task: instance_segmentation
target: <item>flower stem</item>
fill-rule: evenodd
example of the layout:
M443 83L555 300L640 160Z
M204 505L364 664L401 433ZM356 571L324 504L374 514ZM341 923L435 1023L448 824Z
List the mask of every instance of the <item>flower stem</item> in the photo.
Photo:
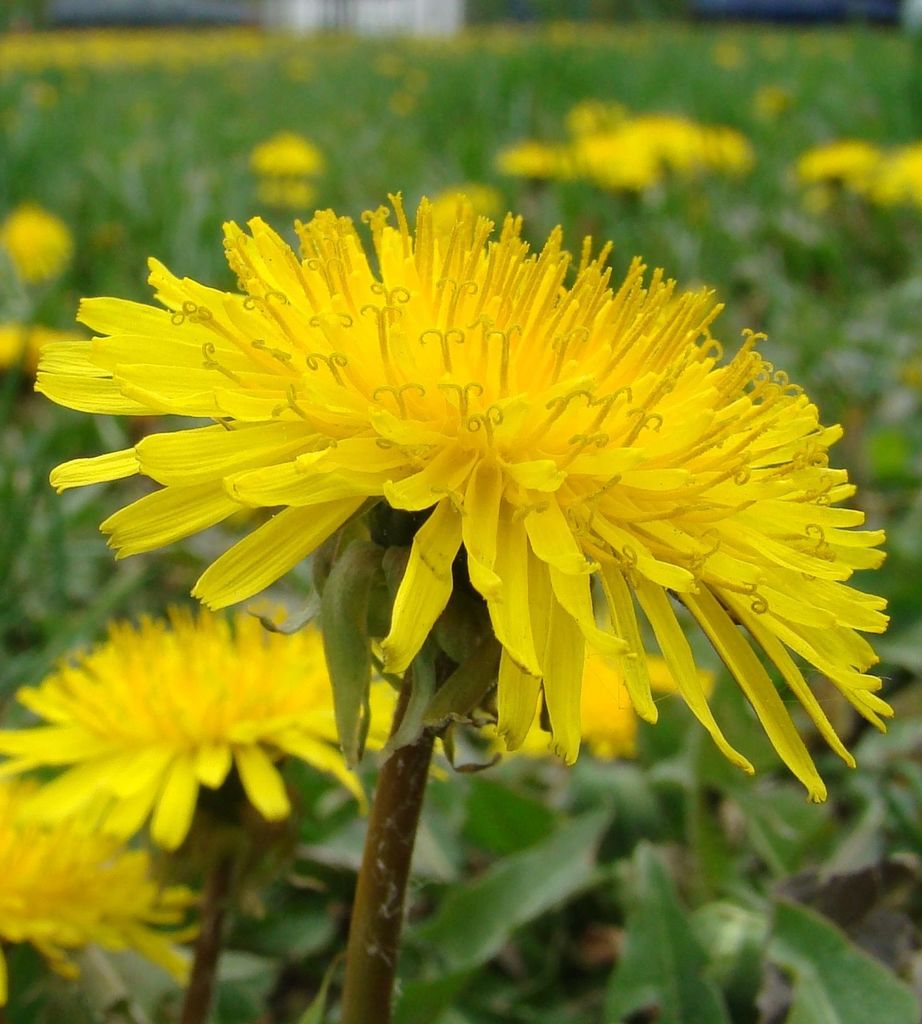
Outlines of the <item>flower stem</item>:
M208 874L202 899L200 928L195 947L192 968L182 1007L179 1024L207 1024L216 981L217 965L223 941L224 926L230 897L236 859L230 854L224 854L215 861Z
M435 734L427 729L411 744L397 749L382 766L371 811L350 924L341 1012L341 1024L388 1024L391 1020L392 998L404 912L405 895L416 834L427 781ZM401 693L391 733L400 725L409 697L411 685L408 671Z

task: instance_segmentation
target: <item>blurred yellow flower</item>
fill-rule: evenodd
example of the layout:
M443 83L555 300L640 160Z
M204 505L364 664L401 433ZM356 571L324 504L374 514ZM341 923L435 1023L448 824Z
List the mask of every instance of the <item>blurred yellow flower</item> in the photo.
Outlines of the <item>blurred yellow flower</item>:
M111 624L107 641L55 671L38 686L21 688L17 699L46 722L38 727L0 732L0 752L11 758L0 766L0 774L8 775L44 766L71 766L34 797L31 810L43 820L57 820L107 797L101 826L119 836L131 836L150 815L153 841L168 849L178 848L190 828L200 785L217 790L235 768L250 802L266 820L281 820L290 813L289 799L275 762L287 754L333 775L360 799L363 795L357 777L347 769L338 748L331 690L318 629L306 628L289 636L268 632L255 617L240 613L231 624L221 616L173 609L168 622L145 619L137 626L125 623ZM384 683L375 686L370 747L383 745L390 721L392 689Z
M250 157L250 167L257 177L280 178L294 178L314 176L322 172L324 165L323 157L318 148L309 140L295 132L285 131L277 134L257 145L252 151Z
M754 152L748 140L740 133L729 127L702 125L683 117L666 114L647 114L632 116L619 104L588 100L571 109L567 119L570 142L553 146L533 141L520 143L500 151L497 157L497 168L503 173L537 179L562 179L583 178L602 188L614 191L641 192L655 185L668 176L689 177L702 173L745 174L754 166Z
M886 154L878 168L869 190L872 201L882 206L907 205L922 207L922 142L894 149Z
M0 324L0 368L12 366L21 362L31 373L37 369L41 348L47 343L71 343L85 340L81 334L73 331L62 331L38 325L14 324Z
M57 331L49 327L43 327L39 324L0 324L0 369L17 365L21 360L28 371L34 374L38 367L39 356L43 347L51 342L58 344L79 341L86 341L86 335L73 331Z
M612 132L585 135L575 141L572 148L572 160L580 174L598 187L612 191L641 192L658 183L663 175L663 163L642 133L620 130Z
M809 149L799 157L795 169L798 180L804 185L836 185L864 195L868 192L876 176L884 155L878 147L863 140L846 139L827 143Z
M608 132L619 127L627 118L629 114L628 109L622 104L616 101L606 101L595 99L585 99L573 106L566 115L565 124L570 136L577 136Z
M560 179L569 179L574 177L571 156L567 147L559 145L552 145L530 140L513 144L500 150L496 157L496 166L500 173L513 177L520 177L537 180Z
M23 281L32 284L42 283L60 275L70 262L73 250L73 240L67 225L58 217L33 203L23 203L12 211L0 225L0 245L6 252L16 272Z
M466 215L482 216L494 219L501 213L502 198L498 191L491 186L474 182L471 182L444 190L432 197L432 217L434 230L437 236L447 239L456 223ZM462 212L459 218L459 205Z
M739 39L725 37L719 40L714 44L712 53L714 61L722 69L730 71L737 70L743 66L745 59L745 53Z
M794 101L794 95L790 90L784 87L772 84L768 84L760 87L753 96L753 112L760 120L772 122L792 108Z
M628 118L614 131L580 136L573 143L573 161L583 175L602 188L641 191L655 184L668 174L688 177L699 173L716 172L738 175L750 171L754 158L752 148L741 134L727 127L702 125L674 115L651 114Z
M281 132L255 147L251 154L250 165L257 178L257 195L260 202L268 206L286 210L307 211L315 200L316 190L311 179L323 171L324 161L319 149L311 142L302 136L292 132Z
M418 104L418 97L412 92L405 89L399 89L390 96L388 100L388 106L391 112L399 117L408 117L416 108Z
M96 832L89 821L68 818L52 824L37 823L28 811L36 788L31 783L4 781L0 783L0 935L3 944L30 943L65 977L76 978L79 969L69 956L93 942L113 951L133 949L184 981L188 962L174 944L190 937L189 929L181 928L188 908L196 901L193 893L182 887L161 888L152 878L150 857L146 851L125 849L116 838ZM0 946L0 1006L7 1001L7 978L3 952Z
M264 204L281 209L308 211L316 199L317 191L314 185L309 181L297 178L266 177L259 180L257 184L257 198Z

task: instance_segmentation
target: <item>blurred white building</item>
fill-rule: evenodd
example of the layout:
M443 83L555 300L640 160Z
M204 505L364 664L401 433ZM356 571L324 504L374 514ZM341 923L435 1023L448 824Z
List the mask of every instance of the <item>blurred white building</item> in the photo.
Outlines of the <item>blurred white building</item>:
M461 30L464 22L464 0L264 0L265 19L268 26L307 33L320 30L350 30L368 34L407 33L418 35L449 35Z

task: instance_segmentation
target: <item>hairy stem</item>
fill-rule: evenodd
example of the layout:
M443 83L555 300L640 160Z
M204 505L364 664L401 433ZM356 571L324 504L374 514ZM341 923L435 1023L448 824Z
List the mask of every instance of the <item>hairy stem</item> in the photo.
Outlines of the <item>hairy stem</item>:
M387 1024L391 1021L392 997L404 912L405 896L413 849L431 761L435 733L426 729L413 744L398 748L382 766L371 811L350 924L340 1024ZM400 724L409 696L411 685L408 671L395 715L392 734Z
M192 967L182 1007L179 1024L204 1024L208 1021L216 980L217 966L223 940L224 928L234 874L235 858L228 853L216 860L208 874L202 899L200 929L196 942Z

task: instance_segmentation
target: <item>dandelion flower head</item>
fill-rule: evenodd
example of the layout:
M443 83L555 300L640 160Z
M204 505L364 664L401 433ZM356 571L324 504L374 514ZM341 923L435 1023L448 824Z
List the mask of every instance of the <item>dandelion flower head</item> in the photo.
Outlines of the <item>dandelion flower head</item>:
M549 144L535 140L527 140L512 144L500 150L496 158L496 167L501 174L535 180L559 179L568 180L576 176L568 146Z
M922 207L922 144L917 143L898 148L886 154L870 187L870 197L873 202L883 206L906 205Z
M876 146L863 140L847 139L827 143L811 148L802 154L796 164L797 179L804 185L838 185L860 193L867 192L879 169L884 153Z
M462 218L471 214L494 218L499 214L502 203L501 196L494 187L484 184L472 182L453 188L447 188L431 198L434 233L447 241L459 217L459 202L462 207L460 214Z
M0 368L12 366L22 362L29 371L34 372L37 368L42 347L49 342L74 342L82 336L72 331L61 331L39 325L10 323L0 325Z
M649 114L629 115L621 104L587 99L575 107L567 115L567 127L571 137L567 143L549 145L533 141L520 143L502 150L497 158L498 169L506 174L537 179L562 179L585 178L601 188L619 191L642 192L670 176L685 178L705 173L719 173L739 176L748 172L754 163L754 152L750 143L740 132L725 126L703 125L684 117L668 114Z
M788 88L774 84L766 84L758 88L753 96L752 109L757 118L763 121L770 122L775 121L793 107L795 102L795 96Z
M483 598L502 649L497 691L498 728L511 750L523 742L542 694L556 749L570 762L580 746L580 685L586 648L619 660L637 714L656 720L641 628L645 618L685 700L730 760L752 771L713 718L675 602L685 606L727 664L784 761L818 800L826 790L764 662L772 663L835 751L852 763L802 673L799 659L828 676L860 713L879 726L889 707L875 695L881 681L865 673L878 659L860 632L885 629L884 602L846 585L855 569L879 566L882 531L857 531L865 516L840 504L855 492L844 470L830 468L828 450L842 430L821 425L814 403L760 355L752 333L727 361L710 328L719 310L708 291L686 292L636 259L613 286L607 246L595 257L587 239L574 274L558 228L535 253L521 237L521 219L508 216L496 238L492 223L462 210L448 239L435 237L429 201L421 201L413 231L397 195L392 205L366 214L380 271L373 271L353 220L325 211L298 227L300 257L261 220L226 227L226 250L244 294L227 294L175 276L154 261L150 278L165 310L110 298L84 301L79 317L100 335L88 345L47 348L37 387L59 403L90 411L211 417L216 424L147 437L130 449L61 465L52 475L59 489L142 473L162 486L102 523L120 555L150 550L218 523L244 504L282 510L219 557L200 578L193 592L214 608L245 599L275 581L367 504L383 498L392 508L429 514L415 536L382 650L388 671L406 670L453 593L453 561L463 546L470 583ZM597 625L593 581L604 599Z
M29 782L7 780L0 783L0 896L0 939L5 944L32 943L58 973L72 979L79 973L70 956L92 942L111 950L134 949L182 981L188 964L174 944L189 937L183 923L187 909L194 901L193 893L182 887L161 888L152 877L150 857L146 851L125 849L115 837L94 831L89 823L78 818L47 824L38 822L28 813L35 786ZM0 950L0 1006L7 1001L7 983L5 963Z
M249 802L268 820L281 820L290 813L290 801L275 762L287 754L333 775L359 797L359 782L346 767L337 745L332 696L318 629L308 628L289 636L268 632L255 617L241 613L231 625L221 616L173 609L168 622L145 619L138 625L114 623L105 642L71 663L64 664L38 686L21 688L17 699L45 722L36 727L0 732L0 751L9 757L0 770L5 775L44 766L66 767L63 773L43 787L32 803L34 814L50 820L87 808L106 795L109 799L101 825L118 836L129 836L151 816L151 838L168 850L179 846L189 830L200 785L217 790L235 767ZM382 746L392 691L386 683L375 687L369 747Z
M321 152L311 141L294 132L280 132L253 148L250 159L251 168L257 178L257 192L260 202L281 209L307 209L315 199L316 191L311 179L323 171L324 161Z
M597 99L585 99L573 106L566 115L565 125L571 136L598 134L618 128L630 116L627 107L616 101L605 101Z
M67 226L59 217L32 203L23 203L12 211L0 225L0 248L5 250L15 270L21 279L30 284L38 284L58 277L69 264L73 250L73 239Z
M250 165L253 172L260 177L310 177L321 173L324 167L323 156L314 143L296 132L281 132L258 144L253 150L250 157Z

